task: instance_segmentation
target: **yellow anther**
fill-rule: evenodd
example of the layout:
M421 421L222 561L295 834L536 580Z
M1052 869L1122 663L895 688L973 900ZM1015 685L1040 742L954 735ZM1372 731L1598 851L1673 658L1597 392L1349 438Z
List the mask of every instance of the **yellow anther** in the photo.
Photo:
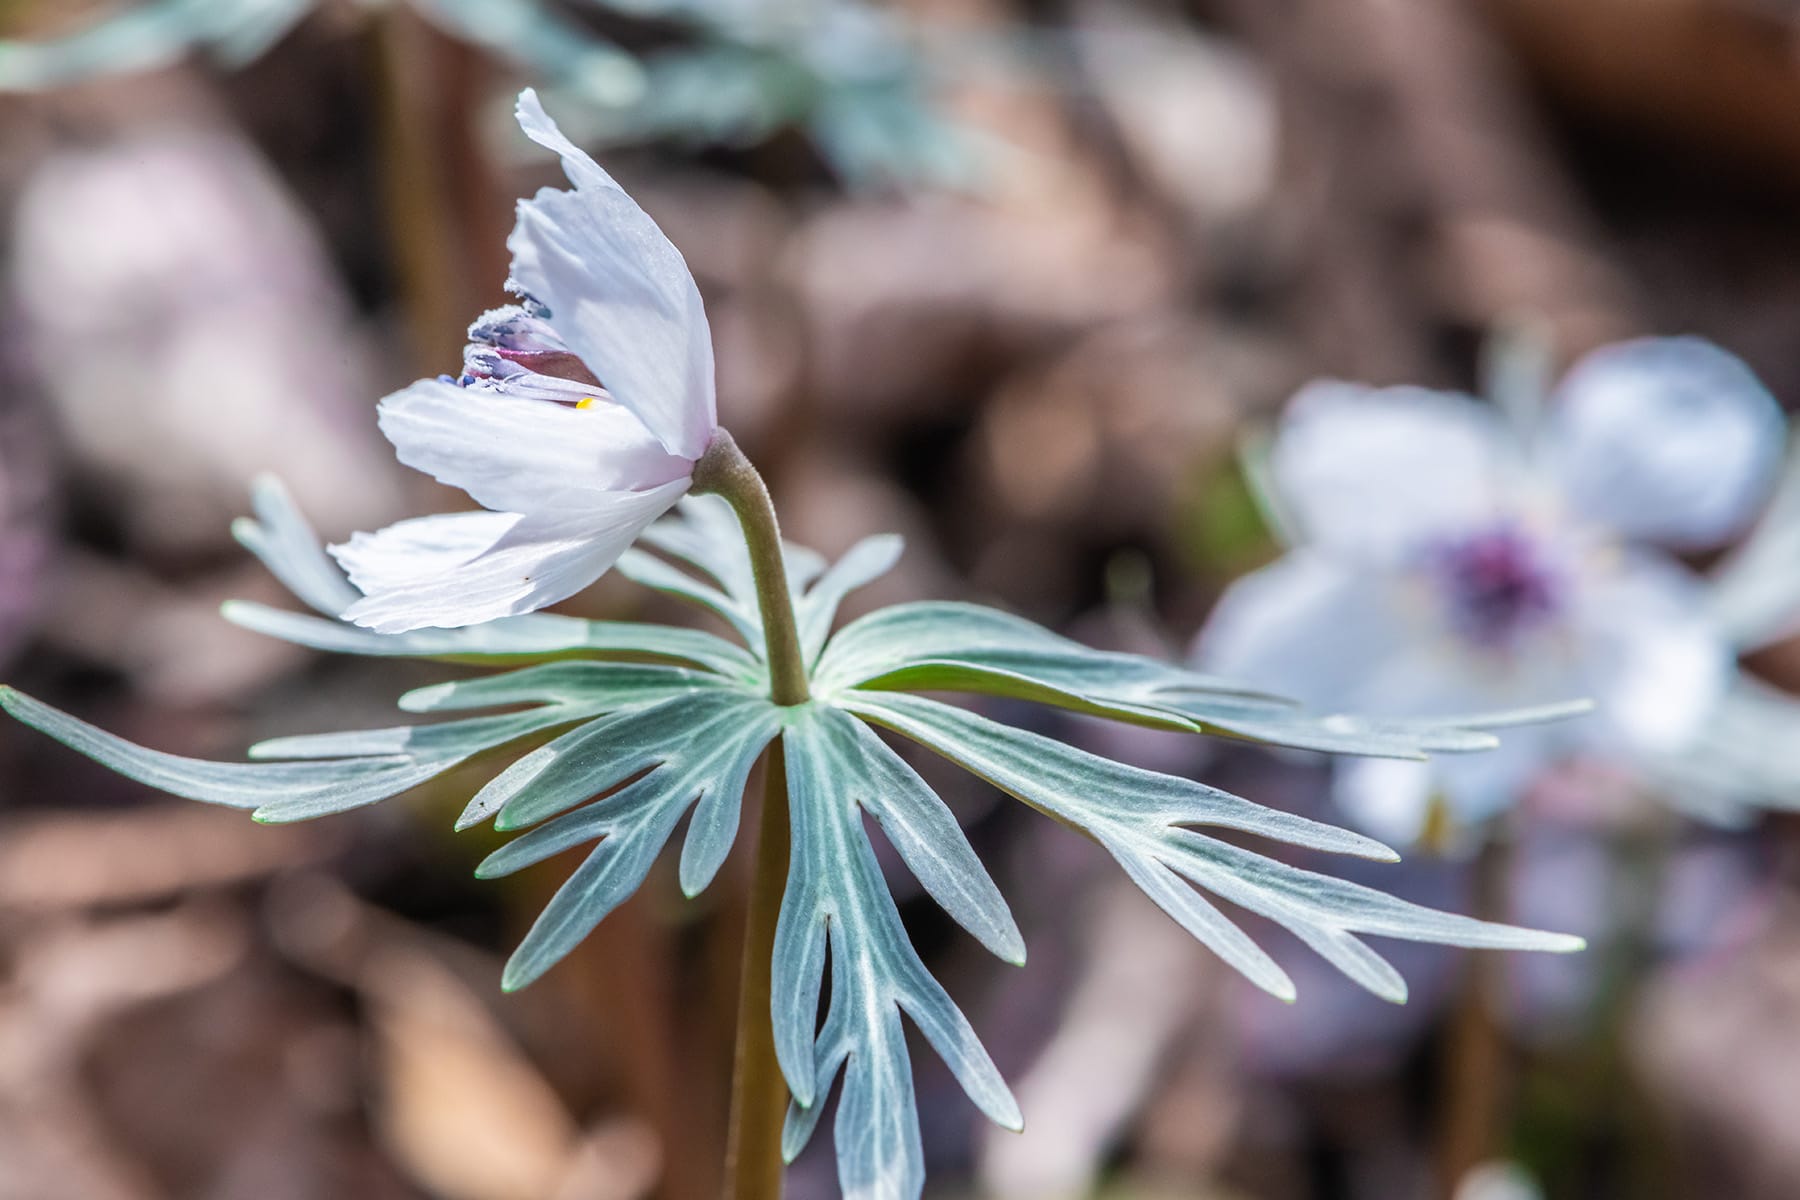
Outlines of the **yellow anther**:
M581 400L575 405L576 409L581 410L590 409L600 401L598 397L589 396Z

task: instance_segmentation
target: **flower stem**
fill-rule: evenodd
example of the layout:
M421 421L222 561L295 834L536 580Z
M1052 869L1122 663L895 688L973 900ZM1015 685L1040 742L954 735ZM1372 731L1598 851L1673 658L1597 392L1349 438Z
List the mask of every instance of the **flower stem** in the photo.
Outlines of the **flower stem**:
M788 793L783 744L778 737L764 754L763 804L755 868L746 918L726 1152L727 1200L780 1200L784 1167L780 1141L789 1093L775 1051L771 1007L773 946L786 879L790 841Z
M763 479L728 432L720 428L692 472L692 491L696 494L717 493L729 502L740 520L750 555L765 636L771 683L771 698L780 706L803 704L809 697L806 665L802 656L782 552L780 532L773 504Z
M782 1184L781 1131L788 1093L775 1052L771 1007L773 946L787 874L790 840L788 794L783 746L778 738L765 753L763 806L745 929L726 1161L728 1200L779 1200ZM804 703L809 696L806 665L801 651L775 511L766 484L728 432L720 428L693 471L693 492L721 494L732 506L742 526L751 559L764 631L772 699L783 707Z

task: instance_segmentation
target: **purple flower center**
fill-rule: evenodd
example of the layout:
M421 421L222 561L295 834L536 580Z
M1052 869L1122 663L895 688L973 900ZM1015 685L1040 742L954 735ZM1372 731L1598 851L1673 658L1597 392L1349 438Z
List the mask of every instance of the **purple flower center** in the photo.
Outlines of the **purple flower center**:
M1483 649L1511 649L1525 635L1555 616L1560 606L1561 582L1539 543L1513 526L1503 526L1439 543L1429 553L1428 564L1452 628L1468 641Z

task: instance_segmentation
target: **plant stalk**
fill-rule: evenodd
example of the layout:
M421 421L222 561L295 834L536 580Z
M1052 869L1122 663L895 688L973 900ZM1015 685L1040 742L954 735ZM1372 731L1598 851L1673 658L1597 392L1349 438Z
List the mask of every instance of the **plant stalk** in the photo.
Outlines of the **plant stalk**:
M1505 989L1506 971L1501 955L1469 954L1463 990L1453 1010L1445 1054L1442 1108L1438 1147L1440 1195L1451 1200L1472 1169L1494 1156L1500 1145L1506 1122L1507 1098L1512 1083L1505 1036L1499 1015ZM1506 919L1506 881L1510 855L1500 830L1489 831L1474 864L1474 915L1492 922Z
M789 1092L776 1056L771 1009L773 946L786 880L790 842L788 793L783 744L778 737L764 754L763 806L746 922L736 1030L725 1166L727 1200L780 1200L784 1167L781 1138Z
M742 526L750 554L766 643L766 655L771 677L771 699L780 706L803 704L809 697L806 666L801 651L791 596L789 591L777 517L766 484L727 430L720 428L692 472L692 491L696 494L717 493L731 504Z
M773 946L787 874L790 849L789 804L783 745L778 737L764 754L763 804L745 928L726 1157L726 1200L779 1200L782 1188L781 1132L789 1093L775 1053L771 1007ZM763 479L727 431L719 429L693 471L693 492L721 494L732 506L744 531L752 564L764 631L772 700L786 707L806 702L809 691L774 507Z

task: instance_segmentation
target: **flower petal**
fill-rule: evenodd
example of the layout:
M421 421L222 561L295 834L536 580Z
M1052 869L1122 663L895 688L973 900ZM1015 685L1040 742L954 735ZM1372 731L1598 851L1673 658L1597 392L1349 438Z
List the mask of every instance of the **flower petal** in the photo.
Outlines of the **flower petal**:
M1196 643L1194 658L1202 670L1273 691L1314 707L1341 709L1355 706L1385 667L1407 652L1412 637L1380 578L1304 547L1236 581L1216 605Z
M366 594L404 586L418 578L437 576L465 563L489 549L521 519L516 513L469 512L436 515L400 521L373 533L357 532L348 543L330 546L330 551L357 589Z
M683 258L653 222L594 161L565 138L528 88L519 97L518 118L527 136L559 154L576 192L545 189L518 207L518 221L508 242L515 285L549 308L552 326L619 402L637 416L671 453L698 460L717 426L713 352L710 331L699 291Z
M1689 548L1720 544L1745 525L1768 498L1782 455L1786 423L1777 404L1741 360L1697 337L1637 340L1601 349L1580 360L1560 385L1544 438L1544 455L1577 511L1629 537Z
M1441 536L1493 518L1520 465L1498 413L1464 396L1407 387L1376 389L1327 380L1306 386L1290 403L1271 450L1269 467L1283 510L1292 514L1299 536L1319 546L1359 558L1392 561Z
M491 545L472 560L445 568L443 555L420 554L417 574L407 575L398 560L388 560L378 578L385 586L347 609L345 618L381 633L398 633L425 627L459 627L534 611L573 595L602 575L638 535L686 491L689 481L684 478L647 491L609 493L602 507L557 510L521 517Z
M1695 735L1724 696L1734 672L1734 655L1707 616L1701 582L1679 565L1654 555L1630 555L1581 591L1574 619L1585 685L1597 702L1601 722L1629 751L1666 753L1677 749Z
M1451 813L1452 835L1488 821L1518 804L1559 753L1561 741L1553 729L1524 726L1505 730L1498 748L1474 753L1440 755L1427 762L1367 758L1335 762L1332 796L1357 828L1387 843L1399 846L1416 844L1429 829L1433 798L1440 797Z
M1348 760L1333 764L1332 797L1356 828L1394 847L1411 846L1420 840L1428 824L1432 798L1440 785L1435 770L1438 763L1366 758Z
M528 514L549 506L558 494L587 492L600 504L607 493L656 487L691 474L692 463L666 452L637 419L618 405L601 402L585 409L483 389L466 389L436 380L422 380L380 402L380 425L402 462L466 492L490 509Z

